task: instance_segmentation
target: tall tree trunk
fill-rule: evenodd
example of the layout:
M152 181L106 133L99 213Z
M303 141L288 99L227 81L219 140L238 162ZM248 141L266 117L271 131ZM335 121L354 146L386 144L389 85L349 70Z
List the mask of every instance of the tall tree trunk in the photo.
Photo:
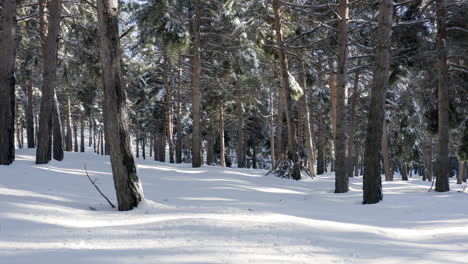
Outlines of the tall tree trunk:
M360 153L359 148L359 144L356 144L355 148L353 149L355 149L354 160L354 176L359 176L359 159L360 161L359 156L360 156L359 153Z
M152 157L153 153L153 137L151 135L151 133L149 138L150 140L149 145L150 143L149 148L149 157Z
M20 119L21 119L19 115L20 115L19 108L19 104L15 103L15 125L17 144L18 148L22 148L21 142L20 127Z
M85 145L84 138L85 140L84 132L85 128L84 117L84 113L80 113L80 152L85 152Z
M368 122L365 146L363 189L363 204L372 204L377 203L383 199L380 171L379 170L379 155L381 147L381 141L384 118L385 100L389 79L390 52L391 44L390 39L392 34L393 10L394 9L393 0L381 0L379 11L379 21L377 35L377 45L375 57L375 66L374 71L371 97L371 101L368 118Z
M405 161L402 162L401 172L402 180L404 181L408 181L408 169L407 162Z
M194 38L194 43L193 50L191 58L192 64L192 108L193 122L192 145L192 167L199 167L202 165L201 148L201 139L200 116L201 93L200 88L201 67L200 62L201 43L200 36L201 10L201 0L195 0L195 18L193 26Z
M182 115L182 100L181 96L182 78L182 69L183 71L182 65L183 67L182 61L182 57L179 53L179 57L177 73L177 131L176 152L176 163L181 163L182 161L182 119L181 121Z
M349 181L346 168L347 162L346 144L347 132L346 102L347 94L347 87L348 41L348 21L349 17L348 0L339 0L338 12L340 17L338 24L338 53L336 99L336 124L335 147L335 193L343 193L349 191Z
M242 103L238 101L237 106L238 104L239 122L237 128L238 135L237 136L237 158L238 168L245 168L246 164L245 163L245 154L244 147L245 143L244 122L244 108Z
M315 170L314 161L315 157L314 148L314 141L313 143L314 138L312 132L310 119L310 115L308 101L306 85L305 76L304 77L305 70L303 61L300 61L299 77L299 81L304 90L304 94L301 98L301 103L302 111L304 115L304 119L305 135L307 155L307 160L309 172L311 176L315 176Z
M351 116L349 125L348 130L348 135L347 150L348 154L347 169L347 176L349 177L353 177L353 168L355 163L356 155L356 151L354 156L353 158L352 152L353 154L354 135L356 115L356 108L357 102L359 95L358 86L359 88L359 75L360 75L359 71L356 71L354 80L353 95L352 94L351 111L350 116Z
M171 62L169 56L167 56L167 51L164 47L164 58L166 70L165 73L166 92L165 96L166 116L166 126L167 136L166 136L169 147L169 162L174 164L174 149L175 149L173 137L173 122L172 93L172 87L171 74L172 76L171 69Z
M48 7L49 11L49 19L48 32L45 45L44 64L42 94L40 110L38 145L36 155L36 164L45 164L49 162L51 153L51 137L50 139L51 129L50 124L52 123L55 104L55 92L56 72L57 56L58 38L61 16L62 0L50 0Z
M104 132L102 126L99 131L100 150L100 154L103 155L104 155L104 135L103 137Z
M142 142L142 158L145 159L146 159L146 136L144 132L141 140Z
M436 42L438 53L438 147L438 170L435 187L435 191L440 192L444 192L449 191L449 178L450 170L449 147L449 109L448 92L449 86L448 69L446 29L447 13L445 0L436 0L437 35Z
M219 109L219 137L220 143L220 166L224 167L226 166L225 155L225 148L224 129L224 111L223 106L224 105L220 104Z
M274 126L274 99L273 94L272 87L270 87L270 95L269 93L270 99L270 107L269 111L270 115L269 117L270 125L270 153L272 168L275 164L276 157L275 154L275 145Z
M101 48L100 53L104 83L105 110L107 117L107 132L109 140L109 149L113 175L118 204L118 209L121 211L131 210L139 205L143 198L143 189L137 174L137 169L131 149L126 102L126 92L122 83L120 41L118 27L118 0L103 0L97 1L98 17L98 24Z
M389 150L388 141L388 135L386 121L384 121L383 124L382 134L381 143L381 151L383 159L385 178L386 181L393 181L393 173L391 167L391 163Z
M71 115L71 103L70 96L67 96L67 105L66 110L67 108L66 115L66 123L67 131L65 137L65 150L67 151L71 151L73 150L72 135L72 131L71 124L72 120Z
M328 64L330 72L329 77L330 98L331 104L331 120L332 126L331 130L332 134L332 149L331 147L332 154L332 158L334 158L336 150L335 142L336 134L336 130L337 116L336 111L337 113L337 102L335 72L335 65L333 60L328 60ZM332 159L331 166L331 171L334 171L334 164Z
M27 134L28 148L34 148L35 146L35 141L34 132L35 134L34 127L34 123L33 102L33 93L32 80L27 80L27 102L28 100L26 111L26 126Z
M324 136L325 131L324 130L324 121L323 114L324 116L323 110L319 110L318 119L318 131L317 158L317 175L321 175L325 172L326 166L324 154L325 141Z
M284 92L286 119L287 119L288 135L288 159L293 162L293 166L292 171L290 176L297 181L301 178L300 169L300 165L299 156L297 150L297 140L294 122L293 117L293 111L291 93L291 89L289 81L288 65L288 61L286 55L285 47L283 39L282 24L281 20L280 11L279 0L273 0L272 5L273 5L274 19L274 26L276 38L278 58L279 61L282 84Z
M74 152L78 152L78 126L76 120L73 122L73 126L74 142Z
M3 9L0 9L1 14L0 19L0 27L4 30L1 31L0 50L0 129L0 165L9 165L14 161L15 157L14 130L15 108L15 80L14 73L15 69L16 47L16 42L17 22L16 20L17 0L3 0Z
M209 165L213 165L214 161L214 129L213 125L210 120L209 128L208 126L207 145L207 157L206 164Z
M136 150L136 158L139 158L140 157L139 144L140 146L139 140L140 142L138 135L138 133L137 133L135 138Z
M59 161L63 160L64 156L63 145L62 130L62 126L61 122L59 109L58 104L58 99L56 94L55 87L54 88L54 93L52 114L52 118L53 148L53 157L54 159Z
M467 182L468 174L468 162L466 161L464 161L463 164L463 173L461 173L462 175L462 182L466 183Z
M88 117L88 123L89 131L88 129L89 135L89 139L88 137L89 142L88 143L88 147L91 147L93 143L93 131L92 133L93 128L91 120L92 119Z

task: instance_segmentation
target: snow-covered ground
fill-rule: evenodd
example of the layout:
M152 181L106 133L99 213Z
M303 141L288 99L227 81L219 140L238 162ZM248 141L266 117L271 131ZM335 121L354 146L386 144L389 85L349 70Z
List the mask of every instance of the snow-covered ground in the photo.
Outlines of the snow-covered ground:
M426 192L431 184L414 177L405 183L397 179L393 182L384 182L384 202L374 205L362 205L362 177L351 179L350 192L345 194L333 194L334 180L331 174L301 181L284 180L270 176L263 177L265 171L259 170L212 167L191 168L189 164L177 165L138 159L139 171L147 200L137 209L127 212L119 212L109 206L89 182L84 173L84 162L91 176L98 179L99 188L115 202L109 158L89 153L66 153L64 162L54 161L47 165L34 165L35 150L17 150L17 160L10 166L0 166L0 264L25 263L69 264L76 263L268 263L380 263L468 263L468 194L456 192L462 187L451 182L452 191L447 193Z

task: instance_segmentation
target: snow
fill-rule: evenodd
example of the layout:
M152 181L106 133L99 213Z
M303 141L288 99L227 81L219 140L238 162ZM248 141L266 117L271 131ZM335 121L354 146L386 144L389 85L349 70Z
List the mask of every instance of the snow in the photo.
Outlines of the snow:
M98 186L115 203L111 171L108 157L87 153L66 153L64 161L41 165L34 165L35 150L17 150L17 160L10 166L0 166L0 264L21 263L199 263L322 263L468 263L468 194L456 192L462 187L451 182L452 191L445 193L427 192L431 183L421 181L415 176L408 181L384 182L384 202L374 205L362 205L362 177L350 178L350 193L333 194L334 176L330 174L300 181L284 180L271 176L263 176L266 172L262 170L224 168L209 166L194 169L188 164L177 165L138 159L140 175L147 200L133 211L119 212L111 208L88 181L83 170L85 162L91 177L98 179Z

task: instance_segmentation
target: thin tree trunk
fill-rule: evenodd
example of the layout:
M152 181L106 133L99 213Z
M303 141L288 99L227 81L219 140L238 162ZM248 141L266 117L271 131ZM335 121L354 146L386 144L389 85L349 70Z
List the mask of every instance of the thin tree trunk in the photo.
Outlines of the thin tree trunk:
M463 171L462 176L462 180L465 184L467 182L468 174L468 162L464 161L463 164Z
M84 140L85 140L84 132L85 128L84 117L84 113L81 113L80 116L80 152L85 152L85 144Z
M438 52L438 170L435 187L435 191L440 192L444 192L449 191L450 162L449 157L449 110L448 91L449 87L448 70L446 27L447 13L445 0L436 0L437 37L436 40L436 44Z
M331 147L332 154L332 158L334 158L336 149L335 149L336 127L336 115L337 107L336 88L335 75L334 71L335 71L334 61L332 60L328 60L328 64L330 72L329 77L330 98L331 104L331 113L332 129L331 127L332 135L332 149ZM331 167L331 171L334 171L334 167L332 159Z
M93 134L92 130L93 128L91 120L91 118L88 118L89 132L89 138L88 147L91 147L93 143Z
M102 127L101 127L99 135L100 139L100 154L103 155L104 155L104 135L103 137L104 132Z
M354 138L354 134L356 115L356 108L357 102L359 95L358 89L359 85L359 75L360 75L359 71L356 71L354 81L353 93L352 98L351 107L351 111L350 115L351 117L348 129L348 135L347 150L348 154L347 171L347 176L349 177L353 177L353 166L355 162L356 157L352 155L353 151ZM355 156L358 154L355 151Z
M275 145L274 126L274 101L272 87L270 87L270 111L270 136L270 154L272 167L275 166L275 162L276 158L275 153Z
M359 144L356 144L354 148L355 149L354 160L354 176L359 176L359 159L360 161L359 156Z
M244 143L245 139L244 132L244 112L243 105L240 101L236 104L238 105L239 121L237 128L238 128L237 133L238 131L237 142L237 158L238 168L245 168L245 158Z
M369 108L368 122L365 146L363 189L363 204L372 204L377 203L383 199L380 171L379 170L379 155L381 147L382 130L383 128L385 103L386 91L388 87L389 77L390 54L393 17L393 11L394 7L393 0L383 0L380 2L379 15L379 21L377 35L377 45L375 57L375 65L373 79L370 109Z
M126 105L126 92L122 83L120 42L118 26L118 0L103 0L97 1L98 19L98 24L101 48L100 53L104 83L105 110L107 117L107 129L108 139L113 142L108 142L113 175L118 204L119 211L124 211L133 209L143 200L143 190L137 172L137 168L132 154L128 122L128 117Z
M21 140L20 129L20 121L19 104L15 103L15 126L16 134L17 144L18 148L22 148Z
M26 126L27 134L28 148L34 148L35 146L35 138L34 134L35 132L34 127L34 123L33 102L33 93L32 80L27 80L27 102L28 100L26 111Z
M200 88L201 67L200 62L201 43L200 36L201 10L201 0L195 0L195 17L193 29L194 35L194 43L193 50L191 58L192 66L192 108L193 122L192 145L192 167L199 167L202 165L201 148L201 139L200 116L201 93Z
M381 143L382 150L381 151L383 159L385 177L386 182L387 181L393 181L393 173L392 173L389 149L388 142L388 134L387 130L386 121L384 121L383 124Z
M78 152L78 126L76 120L73 122L73 126L74 142L74 152Z
M284 93L286 115L288 131L288 159L293 162L293 166L291 176L293 179L298 180L301 178L300 169L300 164L299 157L297 151L297 140L294 122L293 117L293 111L291 95L291 89L289 81L288 64L285 48L283 40L282 24L281 19L279 8L279 0L273 0L274 26L276 36L277 50L281 76Z
M181 89L182 83L182 57L179 53L179 58L177 74L177 131L176 152L176 163L181 163L182 161L182 107Z
M146 159L146 136L144 132L143 135L143 136L141 140L142 140L142 158L145 159Z
M219 116L220 114L219 121L219 133L220 139L219 137L220 143L220 166L224 167L226 166L225 155L225 148L224 129L224 111L223 106L224 105L220 104L219 109Z
M401 174L403 182L404 181L408 181L408 170L407 163L408 162L404 161L402 163Z
M72 131L71 124L72 120L71 115L71 103L70 96L67 96L66 119L66 123L67 131L65 137L65 145L66 151L71 151L73 150L72 135Z
M212 123L210 122L208 129L207 142L207 162L206 160L207 165L213 165L214 161L214 128Z
M45 164L49 162L51 158L51 129L50 124L52 123L54 108L56 73L58 37L61 17L62 0L50 0L49 5L49 23L45 46L43 79L41 104L40 111L38 144L36 155L36 164Z
M63 146L62 127L60 116L60 114L58 104L58 99L56 94L55 87L54 88L54 93L52 114L52 118L53 148L53 158L58 161L59 161L63 160L64 156Z
M165 56L165 62L166 72L165 76L166 80L166 92L165 96L166 114L166 122L167 140L169 147L169 162L174 164L174 149L175 149L173 137L173 122L172 93L172 84L170 75L171 73L171 62L166 53ZM165 53L167 52L165 49Z
M150 140L149 145L150 143L149 148L150 148L149 151L149 157L152 157L153 153L153 137L151 135L151 133L149 138Z
M17 24L16 20L17 0L3 0L3 9L0 9L0 27L4 30L0 32L1 41L0 39L0 127L0 165L9 165L14 161L15 157L14 130L15 108L15 78L14 74L15 68L16 46L16 42Z
M458 164L457 177L457 184L462 184L463 180L464 170L464 161L458 160Z
M324 121L323 114L324 116L323 110L319 110L318 119L318 134L317 155L317 175L321 175L325 172L326 166L324 154L325 141L324 136Z

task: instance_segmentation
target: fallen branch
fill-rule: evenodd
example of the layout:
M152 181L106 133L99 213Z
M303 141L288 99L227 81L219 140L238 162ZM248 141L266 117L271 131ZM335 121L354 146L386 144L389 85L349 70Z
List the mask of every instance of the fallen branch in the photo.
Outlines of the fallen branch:
M84 164L85 172L86 172L86 176L87 176L89 180L101 195L101 196L105 198L107 202L111 205L112 208L115 208L114 204L112 204L112 203L101 191L97 186L95 183L96 182L96 178L95 180L92 180L87 171L86 164Z

